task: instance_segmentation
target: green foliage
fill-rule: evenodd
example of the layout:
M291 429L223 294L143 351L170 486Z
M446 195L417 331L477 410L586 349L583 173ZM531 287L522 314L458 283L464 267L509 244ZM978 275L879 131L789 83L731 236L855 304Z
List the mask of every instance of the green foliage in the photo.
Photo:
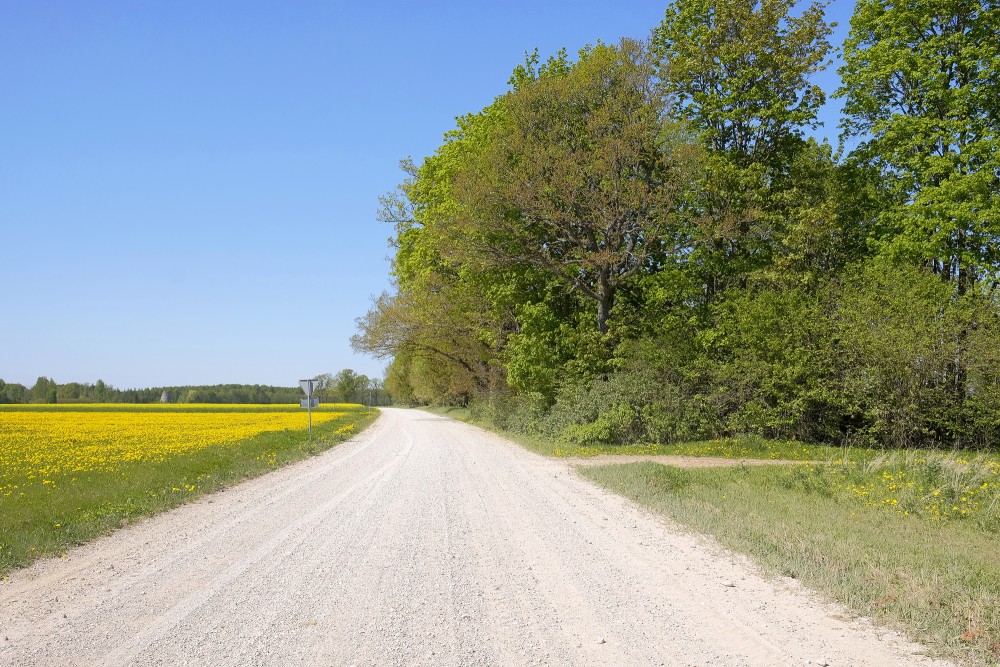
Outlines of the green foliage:
M357 320L358 332L350 341L354 348L382 358L402 355L406 359L394 368L392 386L407 386L409 394L418 401L441 399L467 401L469 397L485 391L491 379L490 360L493 354L489 340L481 334L489 325L487 307L481 295L460 285L441 284L434 288L398 292L394 295L384 294L377 299L374 307L367 315Z
M813 3L794 17L792 0L765 0L761 2L716 2L712 0L678 0L668 5L663 22L654 30L653 47L659 58L660 81L671 112L695 131L709 155L698 190L688 207L689 247L684 254L703 289L702 303L708 303L729 287L743 287L754 274L786 274L791 269L807 273L799 279L807 280L840 261L848 235L835 203L836 172L829 148L804 139L804 130L817 127L816 113L826 97L808 78L828 65L830 27L823 20L823 4Z
M27 402L30 395L29 390L23 385L16 383L7 383L0 379L0 404L21 403Z
M978 280L996 278L1000 254L1000 40L1000 6L989 0L921 0L896 4L885 0L863 0L857 3L845 46L840 95L845 98L844 137L861 139L855 155L883 172L892 200L879 216L888 233L877 241L893 257L925 262L938 273L959 283L961 290Z
M563 50L544 61L535 51L513 72L507 91L478 113L461 116L436 152L418 165L404 159L404 178L396 193L383 199L380 217L393 225L395 291L382 296L359 322L354 348L392 360L386 385L400 401L470 405L473 415L513 432L550 437L569 448L661 447L689 440L756 437L835 445L990 448L1000 442L1000 318L996 287L1000 240L1000 85L997 4L970 0L859 1L844 52L845 137L858 145L846 158L812 136L825 94L811 78L828 65L831 49L823 2L673 0L649 43L596 44L571 57Z
M818 441L835 439L839 424L836 397L831 388L833 358L831 322L825 311L824 294L793 286L781 288L766 287L759 289L730 290L714 309L714 326L700 332L707 350L714 399L731 432L760 434L770 437Z
M755 0L751 2L730 2L714 0L676 0L667 7L664 20L654 31L653 48L659 57L662 84L676 112L697 127L706 146L742 168L756 163L782 169L802 139L802 129L817 127L816 114L826 99L823 91L808 78L828 65L830 46L827 40L831 30L823 18L824 3L813 2L798 16L790 15L795 0Z
M581 424L575 424L568 427L561 434L562 439L570 445L590 446L602 444L624 444L636 441L643 433L641 417L632 406L625 404L617 404L608 409L601 412L594 421Z
M165 392L169 403L223 403L246 404L297 403L302 394L298 387L284 387L230 384L206 386L175 386L134 389L118 389L99 379L95 384L72 382L60 385L54 380L41 376L30 390L19 384L5 383L0 379L0 403L151 403L160 402Z
M581 50L577 62L569 64L564 56L535 72L531 62L514 73L515 89L498 99L491 110L498 120L480 150L469 153L455 177L453 195L459 208L450 225L457 260L474 260L493 266L533 268L568 289L574 290L596 305L596 328L604 334L621 284L644 269L647 261L661 250L655 242L670 231L672 209L691 184L700 156L695 147L683 142L661 142L662 103L653 87L653 64L643 43L623 39L618 46L600 44Z
M845 395L851 400L862 425L857 435L896 447L926 446L983 447L996 444L996 413L982 410L982 406L995 404L998 388L995 369L996 347L1000 342L996 306L975 292L956 297L951 286L929 272L877 261L847 278L837 315L836 330L840 343Z
M538 432L543 418L547 412L548 400L544 395L536 393L525 393L515 397L505 394L498 394L473 402L470 407L469 416L471 420L488 424L500 430L525 434Z
M518 320L520 330L510 336L505 352L508 384L517 392L535 391L551 398L556 387L560 370L564 363L573 356L571 326L558 318L547 303L531 303L520 308Z
M57 385L54 380L42 376L38 378L36 382L32 387L30 391L30 400L34 403L55 403L57 399Z
M303 397L300 387L272 387L260 385L231 385L222 385L187 387L168 387L126 391L125 396L138 396L145 400L130 402L158 402L165 390L170 402L190 403L244 403L248 404L291 403L295 404Z

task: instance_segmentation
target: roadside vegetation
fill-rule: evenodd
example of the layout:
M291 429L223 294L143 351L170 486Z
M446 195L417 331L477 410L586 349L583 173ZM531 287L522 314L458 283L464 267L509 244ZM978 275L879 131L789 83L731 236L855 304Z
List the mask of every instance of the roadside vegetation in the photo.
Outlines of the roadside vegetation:
M66 550L138 519L163 511L208 493L322 451L354 435L374 420L378 413L355 404L325 405L313 410L313 439L309 442L306 413L297 406L197 405L174 406L154 404L146 405L27 406L19 405L0 406L0 575L40 557L63 555Z
M422 410L474 424L499 432L530 450L544 456L584 458L605 454L618 455L670 455L735 459L759 459L797 461L824 461L834 457L845 460L857 460L877 454L874 450L802 443L797 441L775 440L753 435L687 442L664 443L646 442L607 443L597 442L590 445L582 445L534 430L528 431L501 427L497 422L484 417L480 405L472 408L453 406L420 406Z
M933 653L957 659L964 665L1000 665L1000 560L995 555L1000 532L1000 461L995 457L965 457L953 454L905 452L876 456L865 461L771 467L734 466L725 468L685 469L645 462L580 468L582 475L645 506L665 514L689 528L712 535L724 546L747 554L771 573L789 576L844 603L853 612L904 632L907 636L927 644Z

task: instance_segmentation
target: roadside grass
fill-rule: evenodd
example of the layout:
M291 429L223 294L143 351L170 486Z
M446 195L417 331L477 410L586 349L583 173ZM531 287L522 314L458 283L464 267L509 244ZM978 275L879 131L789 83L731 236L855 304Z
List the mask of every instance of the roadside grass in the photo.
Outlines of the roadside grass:
M826 460L832 458L859 460L874 454L871 450L849 449L824 445L815 445L792 441L769 440L758 436L746 435L735 437L669 444L657 444L570 446L556 442L546 445L550 450L547 455L562 457L589 457L602 454L623 455L674 455L698 457L714 457L730 459L754 459L808 461Z
M808 444L795 441L772 440L752 435L671 444L639 443L627 445L602 444L584 445L569 444L558 439L542 435L499 429L495 425L473 418L470 408L443 406L420 406L421 410L467 422L498 433L520 444L531 451L546 456L577 458L587 458L603 454L618 455L674 455L736 459L757 459L807 461L823 461L833 458L862 461L877 455L879 451L873 450Z
M337 405L334 419L313 425L313 440L309 442L307 429L268 431L235 443L216 444L171 456L163 460L144 460L121 462L105 470L64 471L46 472L44 485L25 479L6 478L6 471L0 469L0 488L6 487L9 493L0 493L0 577L15 568L26 566L39 557L64 556L67 549L91 540L137 520L177 506L203 495L321 452L363 430L377 417L378 413L357 405ZM4 421L0 410L0 428ZM228 411L217 407L211 411Z
M976 667L1000 664L1000 560L997 549L1000 532L1000 464L994 454L971 457L945 453L899 452L853 461L774 467L746 466L688 469L643 462L579 468L580 474L696 531L710 534L726 547L750 555L769 572L799 579L806 585L839 600L855 613L902 631L929 646L932 652Z

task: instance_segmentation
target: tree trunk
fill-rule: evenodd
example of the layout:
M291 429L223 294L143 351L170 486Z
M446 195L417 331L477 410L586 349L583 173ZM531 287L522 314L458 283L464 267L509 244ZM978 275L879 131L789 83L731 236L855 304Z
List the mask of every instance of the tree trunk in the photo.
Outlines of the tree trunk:
M601 334L607 334L608 330L607 321L611 310L614 304L614 288L606 271L602 271L598 277L597 291L598 319L598 328Z

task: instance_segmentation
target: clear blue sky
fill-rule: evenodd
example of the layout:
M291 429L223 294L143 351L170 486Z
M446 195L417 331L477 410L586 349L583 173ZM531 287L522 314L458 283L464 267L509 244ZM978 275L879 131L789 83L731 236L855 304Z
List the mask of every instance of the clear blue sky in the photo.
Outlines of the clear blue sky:
M565 46L572 52L599 39L612 42L623 36L645 37L661 19L667 2L653 0L464 2L104 2L0 0L0 260L5 280L0 291L0 379L31 385L40 374L62 383L104 381L120 388L188 384L247 383L294 385L298 378L348 368L380 377L384 362L352 354L348 338L373 297L389 287L386 239L391 230L375 220L378 197L399 182L398 159L411 155L418 161L436 148L457 115L479 110L505 89L508 76L527 50L538 48L544 57ZM832 41L840 45L853 3L833 0L829 18L842 22ZM836 135L836 104L825 113L827 135ZM820 81L831 93L837 83L831 71Z

